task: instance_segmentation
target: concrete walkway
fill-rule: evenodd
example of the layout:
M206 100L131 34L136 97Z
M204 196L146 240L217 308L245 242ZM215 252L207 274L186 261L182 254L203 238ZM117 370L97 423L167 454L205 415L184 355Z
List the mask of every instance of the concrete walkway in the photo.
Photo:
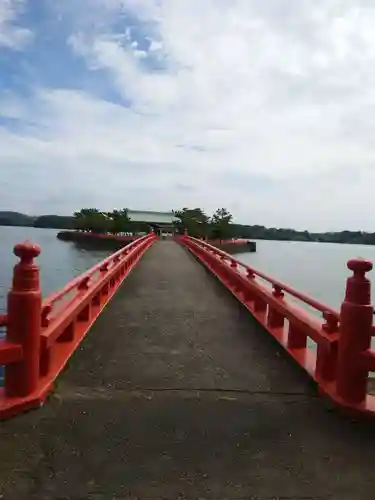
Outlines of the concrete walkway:
M133 500L170 499L309 499L372 500L375 495L375 425L351 422L330 410L298 370L283 355L276 346L221 285L183 249L171 242L159 242L150 249L97 322L59 381L55 394L43 409L2 424L0 438L0 481L5 499Z

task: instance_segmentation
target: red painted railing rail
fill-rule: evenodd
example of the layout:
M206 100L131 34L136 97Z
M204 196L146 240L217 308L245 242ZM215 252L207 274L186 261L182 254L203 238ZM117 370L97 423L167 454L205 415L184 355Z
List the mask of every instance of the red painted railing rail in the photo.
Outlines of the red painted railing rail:
M360 259L355 259L348 262L348 268L354 273L347 281L345 299L339 312L254 269L204 241L193 238L185 234L180 240L233 294L247 309L252 315L284 348L289 354L316 382L320 391L331 398L336 404L348 410L375 416L375 396L369 394L370 386L370 372L375 370L375 353L371 348L371 342L374 334L373 319L373 308L371 304L370 282L365 276L372 268L372 262ZM306 306L315 310L317 314L310 313Z
M51 295L43 301L39 280L39 269L34 260L40 254L40 248L27 242L16 246L13 253L21 259L14 269L12 288L8 295L8 305L7 314L0 316L0 327L5 328L6 334L5 339L0 341L0 365L5 365L5 383L0 392L0 419L8 418L22 411L42 404L51 388L54 381L103 309L126 277L155 239L155 235L151 234L135 240L69 283L60 291Z

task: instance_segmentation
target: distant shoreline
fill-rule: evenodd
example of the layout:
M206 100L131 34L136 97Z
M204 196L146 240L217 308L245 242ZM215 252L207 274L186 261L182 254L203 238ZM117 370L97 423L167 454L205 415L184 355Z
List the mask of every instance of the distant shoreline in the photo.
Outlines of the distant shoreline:
M127 245L136 239L136 237L113 235L109 235L93 234L93 233L68 230L57 232L56 238L62 241L71 242L89 248L115 250L119 249Z
M350 231L315 233L307 231L297 231L293 229L283 228L268 228L258 225L247 225L232 223L231 228L232 233L229 237L235 237L253 240L280 241L318 242L323 243L356 244L370 246L375 245L375 232L373 233L358 231ZM30 216L18 212L4 211L0 211L0 226L5 227L30 227L60 230L74 230L74 224L73 217L69 216L50 215Z
M96 247L98 246L107 248L122 247L134 241L137 237L131 236L123 236L108 234L97 234L88 232L74 231L59 231L56 237L61 240L90 246L94 245ZM256 243L252 241L246 241L234 243L230 241L207 241L212 245L230 254L253 252L256 252Z

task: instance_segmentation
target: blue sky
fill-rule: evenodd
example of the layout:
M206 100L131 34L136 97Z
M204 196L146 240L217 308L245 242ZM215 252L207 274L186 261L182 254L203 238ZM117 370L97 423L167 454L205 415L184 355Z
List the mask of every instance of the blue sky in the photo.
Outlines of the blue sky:
M375 6L366 0L302 0L298 3L276 0L99 0L0 0L0 209L20 210L30 214L51 213L68 214L84 206L162 210L187 206L201 206L210 213L220 206L228 207L240 222L316 230L360 229L375 231L375 205L372 198L375 179L374 113L375 109Z

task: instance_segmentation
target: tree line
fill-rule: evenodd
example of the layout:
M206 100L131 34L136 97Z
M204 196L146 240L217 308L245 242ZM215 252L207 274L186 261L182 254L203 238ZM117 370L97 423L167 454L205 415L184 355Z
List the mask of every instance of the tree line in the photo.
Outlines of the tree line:
M202 208L195 208L191 209L186 207L173 212L176 219L175 226L178 233L183 233L185 229L187 230L189 235L202 238L206 237L210 239L225 239L234 236L232 226L233 215L225 208L220 208L215 211L212 216L208 216Z
M103 212L96 208L85 208L78 211L73 214L73 225L76 230L98 233L118 234L131 231L131 221L128 213L128 209L115 210L108 212ZM147 226L146 231L150 228Z
M230 237L237 237L249 239L255 239L289 241L324 242L354 244L375 245L375 233L359 231L323 232L319 233L283 228L270 228L260 225L244 225L234 223L231 214L221 216L213 214L210 218L201 208L174 210L177 221L175 227L179 233L186 227L191 234L199 237L206 235L211 238ZM10 226L31 227L72 230L76 229L103 232L111 232L111 227L116 231L115 226L119 224L119 216L115 216L115 221L108 220L108 214L122 211L102 212L96 209L83 209L72 216L44 215L32 217L18 212L6 211L0 211L0 226ZM120 232L134 231L145 232L150 230L149 224L132 221L125 216L121 221L121 228L126 230ZM85 225L87 229L82 229Z
M227 209L223 208L218 208L212 216L208 216L202 209L198 208L190 209L185 207L181 209L173 211L174 219L173 225L176 232L182 234L186 229L190 235L197 237L206 237L214 239L218 238L223 239L228 237L232 234L231 225L233 217ZM133 222L129 214L129 210L125 208L108 212L103 212L96 208L85 208L78 211L73 214L73 228L80 231L86 231L98 233L116 234L130 232L148 232L151 228L152 224L144 222Z

